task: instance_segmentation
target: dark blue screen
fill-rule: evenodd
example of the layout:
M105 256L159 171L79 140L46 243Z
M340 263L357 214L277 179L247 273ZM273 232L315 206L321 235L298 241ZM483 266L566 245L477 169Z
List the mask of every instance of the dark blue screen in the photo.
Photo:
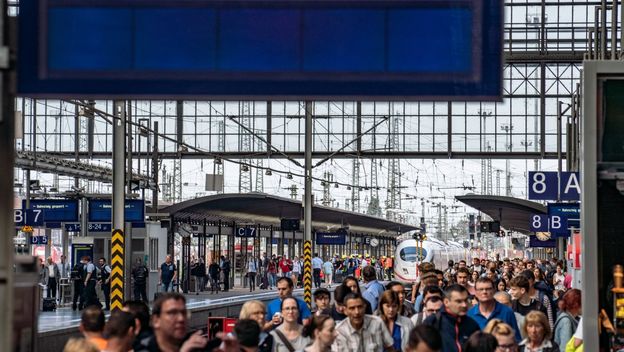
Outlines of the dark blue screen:
M51 8L48 19L48 69L53 70L128 70L132 68L131 59L133 52L132 29L132 11L121 9L93 8Z
M285 9L241 9L231 10L221 10L219 32L219 48L218 53L219 69L226 71L258 71L262 72L295 71L299 69L300 52L299 41L299 29L300 17L298 11Z
M465 100L500 99L502 86L502 35L503 3L496 0L387 0L291 0L277 1L255 0L140 0L31 0L20 2L18 74L18 91L20 95L32 97L111 98L238 98L243 97L301 99L361 97L403 99L422 98L447 100L454 98Z
M468 8L414 9L388 10L384 8L362 9L247 9L174 8L157 9L53 8L49 14L48 70L104 70L115 71L138 70L193 71L235 73L239 72L416 73L468 72L472 66L472 14Z
M449 72L468 72L472 67L472 17L471 10L458 8L456 9L426 9L394 10L389 12L388 58L389 70L403 72L427 72L432 73Z
M216 12L212 9L144 9L135 11L135 32L134 41L135 45L134 60L135 69L143 70L214 70L216 66L215 58L216 44Z
M385 46L384 11L378 10L355 10L341 9L339 10L311 10L306 12L304 19L304 31L303 35L304 57L303 69L307 71L343 72L383 72L385 67L384 54Z

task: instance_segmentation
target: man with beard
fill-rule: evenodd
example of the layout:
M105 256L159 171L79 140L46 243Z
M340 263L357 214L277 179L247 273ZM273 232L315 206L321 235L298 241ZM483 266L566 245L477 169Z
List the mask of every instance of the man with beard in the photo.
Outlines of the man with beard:
M424 322L425 325L431 326L440 332L442 339L442 350L446 352L461 352L463 345L473 333L480 330L479 325L471 318L467 316L468 310L468 291L462 286L455 284L450 286L445 290L444 307L440 312L428 317Z
M204 348L208 341L202 334L201 330L191 335L187 339L188 318L188 314L185 297L178 293L169 292L162 295L154 302L151 319L154 335L140 341L140 347L135 352L167 352L190 351Z

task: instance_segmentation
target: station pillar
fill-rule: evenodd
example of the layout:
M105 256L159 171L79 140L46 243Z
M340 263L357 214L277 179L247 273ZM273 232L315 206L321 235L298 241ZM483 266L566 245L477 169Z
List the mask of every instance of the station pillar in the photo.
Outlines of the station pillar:
M110 297L112 310L121 309L124 298L124 288L125 284L124 266L130 263L125 263L126 237L124 230L125 221L124 217L125 201L125 177L126 173L125 166L125 151L126 140L125 135L126 131L125 124L125 101L118 100L114 102L113 139L113 184L112 207L112 223L113 227L111 239L111 288Z
M311 308L312 294L312 232L312 131L313 127L312 118L312 101L305 101L305 182L304 205L304 232L303 236L304 242L304 266L303 270L304 300Z

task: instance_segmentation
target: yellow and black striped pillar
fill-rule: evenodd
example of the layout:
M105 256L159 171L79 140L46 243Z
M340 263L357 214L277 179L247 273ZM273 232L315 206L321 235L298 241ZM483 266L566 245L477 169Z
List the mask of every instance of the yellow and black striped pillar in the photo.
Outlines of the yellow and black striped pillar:
M123 230L114 229L112 233L111 244L111 277L110 298L111 310L121 309L124 299L124 234Z
M308 305L311 309L312 297L312 262L311 264L312 256L312 242L308 240L304 242L303 254L304 254L304 272L303 278L304 296L304 300Z

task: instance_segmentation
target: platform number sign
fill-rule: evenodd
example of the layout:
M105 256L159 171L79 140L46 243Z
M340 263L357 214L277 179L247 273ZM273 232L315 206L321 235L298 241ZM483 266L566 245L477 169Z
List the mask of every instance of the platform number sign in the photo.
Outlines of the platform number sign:
M549 230L549 220L548 215L544 214L532 214L530 218L530 231L535 232L548 232Z
M238 227L236 230L236 237L241 237L252 238L256 237L256 228L254 227Z
M578 172L562 172L560 176L559 191L560 196L560 200L579 201L581 192L580 185L580 177Z
M14 209L14 221L16 226L43 226L44 222L43 209Z
M567 200L576 201L580 200L580 178L578 172L550 172L533 171L529 173L529 200Z
M34 236L30 237L30 244L35 245L47 245L48 243L48 237L46 236Z

